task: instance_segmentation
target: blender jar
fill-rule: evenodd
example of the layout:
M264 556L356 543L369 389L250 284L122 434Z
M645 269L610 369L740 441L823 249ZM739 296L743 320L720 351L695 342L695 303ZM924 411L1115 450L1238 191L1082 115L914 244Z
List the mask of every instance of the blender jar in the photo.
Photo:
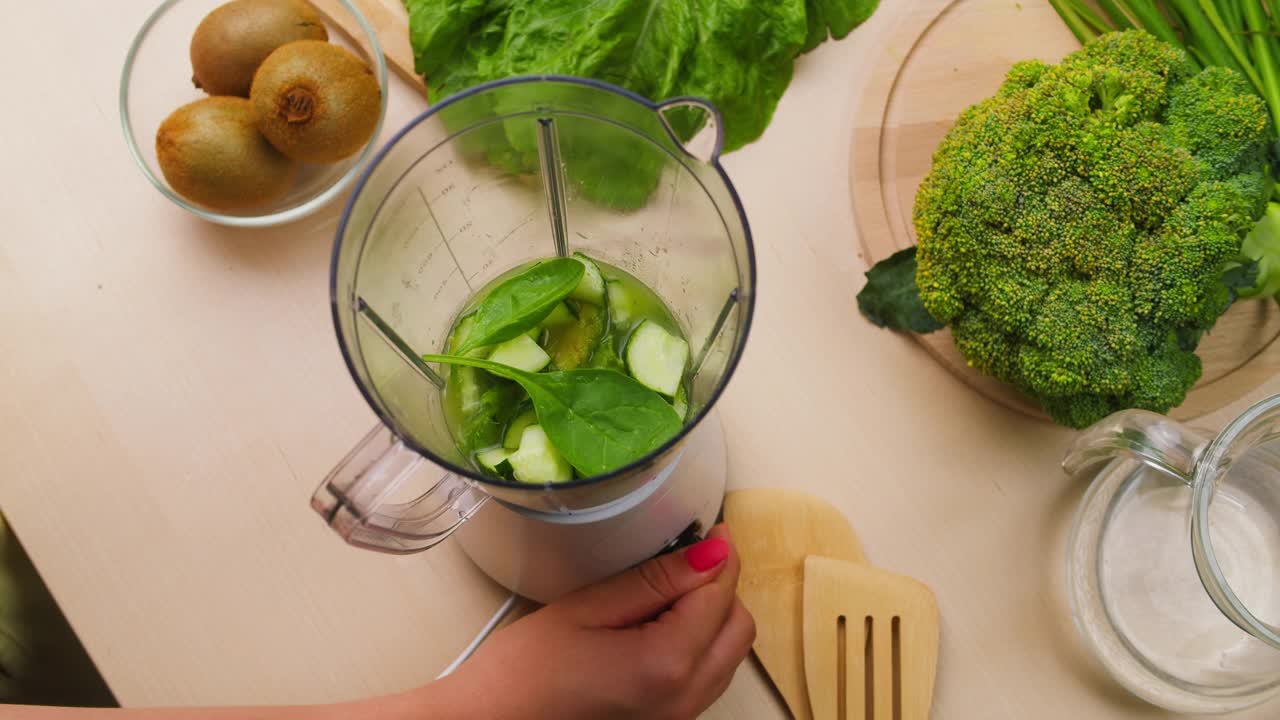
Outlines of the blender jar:
M565 77L539 76L504 80L473 88L432 107L407 126L381 151L358 185L341 222L333 254L331 302L338 341L349 371L381 422L329 476L313 497L312 506L350 544L388 552L416 552L441 541L484 506L500 505L484 523L488 537L528 524L510 544L557 544L542 537L544 527L582 537L585 525L614 528L592 540L597 548L621 526L632 527L627 551L565 572L561 581L534 594L552 595L655 554L691 524L659 501L669 484L683 482L701 510L690 511L705 527L718 509L724 486L723 440L712 408L732 374L745 342L754 304L754 257L745 214L718 160L721 143L719 113L701 100L684 98L657 104L605 83ZM441 405L442 370L421 361L421 354L440 351L459 310L485 283L521 263L576 251L619 267L649 286L667 303L691 343L690 412L682 432L652 454L607 475L542 486L500 480L477 473L455 445ZM713 458L695 470L678 471L683 458ZM478 541L463 543L485 570L496 573L481 560ZM701 434L709 438L706 453L689 440ZM633 531L663 524L652 533ZM518 581L498 576L509 588Z

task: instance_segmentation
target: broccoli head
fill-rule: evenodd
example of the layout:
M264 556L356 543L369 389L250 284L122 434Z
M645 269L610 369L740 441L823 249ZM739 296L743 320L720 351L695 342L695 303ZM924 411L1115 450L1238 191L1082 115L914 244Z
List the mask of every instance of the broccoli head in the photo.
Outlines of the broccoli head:
M917 283L923 305L935 319L951 326L957 346L972 367L1012 384L1036 399L1056 421L1083 428L1116 410L1134 407L1165 412L1181 403L1202 372L1195 344L1234 300L1223 271L1239 257L1243 238L1264 211L1272 186L1267 171L1269 112L1244 79L1224 67L1197 71L1185 53L1141 31L1105 34L1053 66L1036 61L1015 64L998 94L966 110L935 152L933 168L917 194L914 219L918 237Z

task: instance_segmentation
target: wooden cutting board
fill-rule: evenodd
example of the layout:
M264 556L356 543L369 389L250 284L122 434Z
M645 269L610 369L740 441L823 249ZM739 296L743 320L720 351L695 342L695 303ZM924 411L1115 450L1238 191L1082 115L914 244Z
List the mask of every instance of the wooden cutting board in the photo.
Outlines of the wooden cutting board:
M427 89L423 77L416 73L413 53L409 39L409 27L407 10L400 0L351 0L352 4L363 14L373 28L388 63L394 71L426 97ZM310 0L311 4L329 21L352 37L359 37L364 34L354 17L339 0Z
M753 650L797 720L810 720L812 716L804 671L803 628L804 562L808 555L819 555L851 562L867 563L859 541L844 515L824 500L802 492L778 488L756 488L730 492L725 499L724 517L742 561L739 594L756 621L757 635Z
M933 151L963 109L995 93L1012 63L1033 57L1054 63L1080 46L1046 0L919 0L892 32L873 72L855 122L850 168L851 190L864 260L870 265L916 242L911 216L916 190L931 166ZM1182 406L1170 413L1174 418L1192 419L1229 405L1280 371L1280 307L1273 300L1237 303L1203 340L1198 351L1205 372ZM1036 404L1005 384L971 370L955 348L950 333L946 330L916 337L933 356L967 384L1000 403L1041 419L1045 417Z

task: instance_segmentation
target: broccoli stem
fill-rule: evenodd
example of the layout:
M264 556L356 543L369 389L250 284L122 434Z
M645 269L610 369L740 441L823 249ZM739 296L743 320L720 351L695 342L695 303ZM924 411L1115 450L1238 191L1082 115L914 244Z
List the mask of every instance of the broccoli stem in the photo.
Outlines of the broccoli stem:
M1233 36L1241 36L1244 32L1244 23L1243 10L1238 2L1226 2L1215 6L1221 17L1228 31Z
M1211 64L1226 67L1247 76L1244 70L1237 61L1230 48L1218 31L1204 10L1204 6L1209 4L1211 0L1166 0L1166 6L1178 15L1185 25L1190 36L1188 41L1202 50Z
M1280 74L1276 66L1276 57L1273 53L1272 38L1268 38L1268 22L1260 3L1244 3L1245 21L1250 32L1253 54L1260 73L1259 92L1267 102L1274 120L1280 117Z
M1112 28L1121 30L1134 28L1133 22L1115 0L1097 0L1098 6L1111 22ZM1273 1L1280 2L1280 0L1274 0Z
M1238 68L1246 75L1259 93L1265 96L1263 81L1244 50L1236 40L1234 35L1228 27L1211 0L1200 0L1200 6L1209 22L1238 64ZM1259 13L1263 10L1259 4L1252 3L1245 3L1249 10ZM1265 37L1261 35L1254 35L1255 39L1262 39L1265 47Z
M1187 51L1187 47L1173 29L1169 19L1164 16L1156 6L1152 0L1127 0L1126 10L1134 17L1141 28L1170 44Z
M1068 28L1081 44L1085 44L1097 37L1098 33L1079 15L1075 6L1068 0L1049 0L1051 5L1058 13Z
M1090 25L1092 29L1098 33L1104 33L1117 29L1081 0L1075 0L1073 3L1073 9L1077 12L1084 21Z

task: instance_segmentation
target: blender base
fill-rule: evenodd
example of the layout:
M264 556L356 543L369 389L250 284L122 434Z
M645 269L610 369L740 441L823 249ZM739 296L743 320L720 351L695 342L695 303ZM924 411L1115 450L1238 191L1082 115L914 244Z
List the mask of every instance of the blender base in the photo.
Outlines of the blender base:
M569 513L542 513L492 500L460 527L455 536L468 556L491 578L519 595L545 603L653 557L686 538L691 528L699 535L714 525L725 494L727 475L726 446L718 413L714 410L692 431L672 461L649 470L653 478L635 492L603 507Z

